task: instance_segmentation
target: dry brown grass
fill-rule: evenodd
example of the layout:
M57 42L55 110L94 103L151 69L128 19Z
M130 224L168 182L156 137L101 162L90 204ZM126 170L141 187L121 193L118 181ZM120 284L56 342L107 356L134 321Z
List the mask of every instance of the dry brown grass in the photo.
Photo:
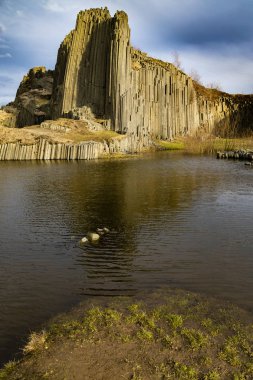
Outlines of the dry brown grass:
M194 80L193 81L194 88L198 95L206 97L204 98L210 100L215 100L220 97L223 96L225 96L230 97L231 95L215 88L208 88L202 85L198 82Z
M68 119L59 119L55 121L47 121L48 124L54 126L59 126L63 128L62 130L56 130L48 128L42 128L38 125L31 126L20 129L16 128L7 128L0 125L0 143L6 143L15 142L19 141L24 144L31 144L35 143L36 139L41 137L48 140L52 142L67 143L79 143L85 141L90 141L101 142L105 141L109 142L113 139L120 139L125 137L113 131L103 130L97 131L93 131L89 130L86 122Z
M178 139L171 141L157 141L156 145L163 150L180 150L190 154L213 154L219 151L225 151L245 149L253 150L253 136L249 137L239 138L220 138L213 136L209 136L203 137L186 137Z
M242 149L253 149L253 137L243 138L220 138L211 136L207 138L195 137L188 137L184 139L184 149L187 153L198 154L212 154L218 151L226 151Z
M41 331L43 332L37 333L35 332L31 334L28 342L23 349L24 354L33 353L37 351L42 350L47 348L46 342L47 338L47 334L45 331Z
M11 113L9 113L3 110L0 110L0 126L7 127L9 127L13 125L15 121L14 122L15 117L16 116Z

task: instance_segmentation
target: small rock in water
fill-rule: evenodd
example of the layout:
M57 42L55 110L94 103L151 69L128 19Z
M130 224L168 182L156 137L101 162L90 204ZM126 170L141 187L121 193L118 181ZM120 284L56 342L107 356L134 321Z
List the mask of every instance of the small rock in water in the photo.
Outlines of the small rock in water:
M99 235L103 235L108 233L111 231L106 227L102 228L97 228L96 231Z
M88 240L86 237L83 237L80 241L81 243L85 243L89 241Z
M98 241L100 239L100 235L98 234L93 232L89 232L87 235L88 240L91 241Z
M248 166L252 166L252 163L250 162L246 162L245 165Z

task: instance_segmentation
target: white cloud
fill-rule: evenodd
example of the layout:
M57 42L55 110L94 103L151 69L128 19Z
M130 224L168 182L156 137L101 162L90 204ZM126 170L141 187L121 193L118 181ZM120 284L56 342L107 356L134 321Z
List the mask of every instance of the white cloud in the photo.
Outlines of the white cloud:
M20 10L18 10L17 9L16 14L18 17L23 17L24 15L24 11Z
M6 28L4 24L2 23L0 23L0 34L6 31Z
M61 5L55 0L47 0L43 6L44 8L45 9L51 12L56 12L56 13L60 12L64 12L65 11L65 7Z
M12 55L9 53L3 53L5 54L0 54L0 58L12 58Z
M222 53L205 50L201 51L192 49L182 49L178 52L181 60L184 72L186 72L189 76L192 70L194 70L198 73L201 78L201 82L205 85L209 83L217 83L223 91L230 93L253 93L253 79L252 75L253 69L253 61L251 57L247 57L242 54L236 54L232 46L229 54L226 50ZM151 55L166 61L172 62L173 58L171 52L153 51L152 50Z

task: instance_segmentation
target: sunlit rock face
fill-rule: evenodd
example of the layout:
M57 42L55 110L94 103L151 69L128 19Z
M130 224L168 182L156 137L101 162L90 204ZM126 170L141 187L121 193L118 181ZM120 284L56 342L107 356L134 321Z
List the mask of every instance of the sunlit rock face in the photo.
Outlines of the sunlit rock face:
M134 49L130 43L130 32L127 15L123 12L118 12L112 18L107 9L91 9L91 10L79 13L75 29L65 38L58 52L52 101L52 111L53 117L58 117L63 114L68 114L73 108L85 106L89 106L96 117L102 117L110 120L111 128L121 133L136 135L140 140L148 134L165 139L181 134L192 132L198 124L198 113L195 92L191 78L171 65L151 58L141 52Z
M102 120L105 127L126 135L133 145L146 146L154 139L171 139L178 136L200 133L215 133L219 135L233 134L242 134L253 130L253 97L249 95L230 95L220 91L203 87L173 65L150 57L147 54L133 48L130 42L130 31L127 14L119 10L112 18L107 8L81 11L78 15L75 29L66 36L59 49L55 71L46 71L44 67L32 69L22 82L17 93L15 104L18 109L17 126L36 124L47 118L72 117L78 118L78 115L93 115L94 118Z

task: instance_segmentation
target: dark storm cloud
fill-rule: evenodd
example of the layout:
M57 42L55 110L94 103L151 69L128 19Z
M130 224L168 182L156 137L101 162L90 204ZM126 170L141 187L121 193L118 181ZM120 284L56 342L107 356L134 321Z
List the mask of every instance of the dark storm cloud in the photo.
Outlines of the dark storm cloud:
M163 46L169 43L177 47L193 45L201 47L207 47L210 45L239 44L244 44L253 40L253 0L225 0L221 1L213 0L182 0L178 2L161 0L161 7L151 7L151 2L149 2L144 11L144 24L146 18L146 31L150 30L151 40L152 44Z
M198 45L200 46L212 44L229 44L242 43L251 41L252 37L252 29L251 24L246 25L246 27L241 25L241 22L235 22L233 23L231 19L226 21L217 19L211 20L204 20L200 19L195 21L190 22L179 29L179 28L174 27L173 32L169 29L169 33L173 38L175 42L179 42L180 44L193 45Z

